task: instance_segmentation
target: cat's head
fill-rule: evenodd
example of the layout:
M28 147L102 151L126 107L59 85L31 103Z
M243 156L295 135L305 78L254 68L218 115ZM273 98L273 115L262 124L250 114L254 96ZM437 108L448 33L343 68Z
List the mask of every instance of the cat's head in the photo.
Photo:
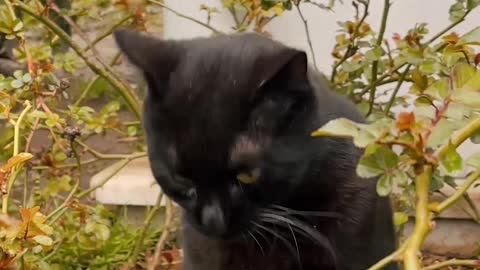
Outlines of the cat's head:
M257 34L239 34L179 41L163 41L135 32L123 30L115 33L117 44L132 63L142 70L149 88L144 107L144 124L147 136L149 156L153 173L163 190L185 210L188 221L206 234L227 237L234 235L248 227L258 208L287 199L289 193L302 173L304 163L295 163L298 158L288 156L298 154L281 148L286 143L295 141L298 137L307 138L310 131L303 127L302 121L307 121L314 101L313 94L307 78L307 61L305 52L287 47Z

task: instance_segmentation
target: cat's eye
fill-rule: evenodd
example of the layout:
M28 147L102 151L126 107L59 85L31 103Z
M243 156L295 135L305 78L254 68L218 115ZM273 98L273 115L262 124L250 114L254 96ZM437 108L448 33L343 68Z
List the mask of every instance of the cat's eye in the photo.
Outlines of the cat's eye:
M236 177L239 182L245 184L252 184L257 182L261 175L261 169L259 168L255 168L249 172L244 172L237 174L237 176Z

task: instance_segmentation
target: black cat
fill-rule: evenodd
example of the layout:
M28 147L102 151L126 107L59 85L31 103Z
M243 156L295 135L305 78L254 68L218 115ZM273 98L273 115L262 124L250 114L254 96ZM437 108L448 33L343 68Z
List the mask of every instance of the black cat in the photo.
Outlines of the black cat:
M285 46L257 34L239 34L179 41L161 41L136 32L123 30L115 33L118 45L131 61L142 70L149 86L149 90L144 104L144 122L152 171L162 190L183 208L183 228L184 270L363 270L394 250L394 235L389 200L376 195L374 180L359 179L354 169L362 152L348 140L336 138L312 138L310 133L332 119L344 117L357 121L364 121L352 104L328 89L322 82L320 75L308 72L306 53Z

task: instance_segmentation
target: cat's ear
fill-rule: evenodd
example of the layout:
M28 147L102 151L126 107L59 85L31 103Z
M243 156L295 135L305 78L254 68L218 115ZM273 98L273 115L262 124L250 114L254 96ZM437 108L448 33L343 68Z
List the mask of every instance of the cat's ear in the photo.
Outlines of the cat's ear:
M178 52L178 47L173 41L163 41L159 39L148 36L139 32L127 30L117 30L114 34L116 42L121 51L125 54L130 61L144 72L150 75L163 79L167 79L168 76L177 63L179 55Z
M308 63L306 53L302 51L285 47L272 50L263 55L259 56L255 64L255 70L253 73L256 78L255 79L258 83L258 87L262 86L266 83L275 78L280 77L284 82L293 81L298 82L303 81L307 81L308 77L307 73L308 69Z

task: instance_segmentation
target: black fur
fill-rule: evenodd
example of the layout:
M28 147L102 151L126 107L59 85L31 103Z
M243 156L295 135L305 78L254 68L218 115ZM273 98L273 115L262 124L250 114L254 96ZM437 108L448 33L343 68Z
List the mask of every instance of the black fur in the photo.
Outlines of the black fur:
M394 237L389 200L376 196L375 181L357 178L355 167L361 153L349 140L334 138L311 138L310 133L332 119L344 117L361 122L362 118L351 103L332 92L323 84L320 75L308 72L306 54L256 34L240 34L180 41L162 41L131 31L120 31L115 34L118 45L131 61L143 71L150 89L145 100L144 120L152 171L161 188L182 207L184 220L183 228L184 270L334 270L358 270L365 269L394 250ZM251 176L247 182L238 176L244 172Z

